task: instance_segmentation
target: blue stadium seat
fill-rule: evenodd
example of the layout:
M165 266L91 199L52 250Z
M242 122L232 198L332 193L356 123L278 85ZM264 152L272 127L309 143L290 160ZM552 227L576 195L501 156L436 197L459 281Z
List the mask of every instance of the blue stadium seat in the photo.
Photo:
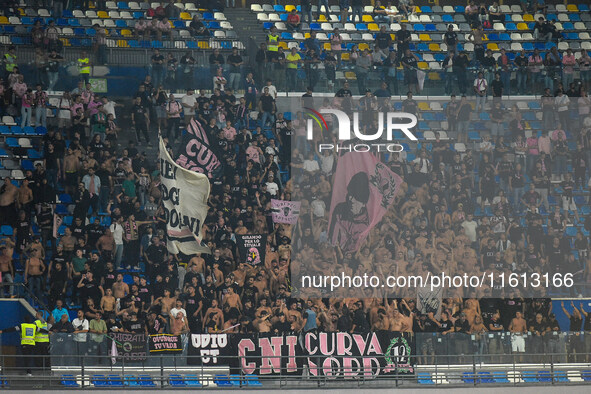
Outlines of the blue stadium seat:
M74 377L74 375L69 374L65 374L63 375L62 376L61 384L62 386L71 387L79 387L79 385L76 381Z
M85 35L85 29L83 28L74 28L73 31L75 36L81 36Z
M139 377L138 382L140 386L151 387L155 387L156 385L152 379L153 378L149 375L139 375Z
M30 160L22 160L21 162L21 166L23 170L28 171L26 170L34 171L34 166L32 161Z
M480 382L483 383L495 383L493 377L490 372L480 372L477 374L480 379Z
M574 26L572 22L564 22L562 25L564 30L573 30L574 28Z
M116 27L121 28L127 28L127 23L126 21L122 19L119 19L115 21ZM183 26L184 28L184 23Z
M420 384L434 385L434 382L431 377L431 374L427 372L418 372L417 375L417 382Z
M554 371L554 380L560 382L569 382L568 376L566 371Z
M21 23L24 25L32 25L34 22L32 18L26 16L21 18Z
M462 373L462 380L464 383L473 384L477 383L476 384L480 383L480 380L474 373L470 372L466 372Z
M499 39L499 35L495 33L490 33L492 34L488 34L488 39L491 41L498 41Z
M184 379L181 375L175 374L171 375L170 374L168 381L170 385L170 386L177 387L186 387L187 385L184 380Z
M526 51L533 51L534 49L534 47L532 43L530 42L525 42L523 43L522 44L522 48Z
M578 6L577 6L580 12L588 12L589 10L589 5L587 4L578 4Z
M367 31L368 29L366 24L362 23L358 23L355 25L357 30L360 31Z
M547 20L550 21L558 21L557 15L555 14L547 14L546 17Z
M321 30L321 25L318 23L311 23L310 26L310 30ZM367 30L367 27L365 27L365 30Z
M541 370L543 371L538 371L538 380L541 382L552 382L552 376L551 372L546 370Z
M278 13L282 13L286 12L286 11L283 5L274 5L273 10L274 8L274 11Z
M499 39L502 41L511 41L510 35L507 33L502 33L499 35Z
M209 24L208 24L210 29L220 29L221 27L220 23L216 21L211 21L213 22L209 22Z
M463 6L455 6L454 9L456 13L462 13L462 15L465 11L465 7Z
M121 1L117 3L117 8L121 10L127 10L129 9L129 5L128 2L124 1Z
M418 43L417 48L420 51L429 51L429 48L428 44L424 43Z
M246 379L248 387L249 386L258 386L258 387L262 386L262 385L259 380L259 377L256 375L248 374L250 375L246 375Z
M425 30L425 26L422 24L414 24L413 27L414 31L419 32L424 32Z
M194 387L201 387L202 385L198 378L198 376L194 374L186 374L185 377L184 381L187 386Z
M293 40L293 36L292 33L287 32L283 32L282 34L281 32L281 39L284 40Z
M203 15L203 19L209 21L209 20L213 20L214 18L213 13L209 12L204 12Z
M58 18L56 22L56 24L60 27L64 27L69 25L68 20L70 19L62 18ZM71 15L70 17L67 18L71 18Z
M267 30L274 26L274 23L270 22L264 22L263 25L263 29Z
M11 226L7 225L2 225L0 228L0 233L5 236L12 236L13 234L13 229Z
M184 21L177 20L173 22L174 27L177 29L184 29L186 26Z
M91 383L96 387L104 387L109 385L109 383L107 379L104 375L93 375L91 378Z
M229 387L233 386L231 382L229 380L227 375L215 375L213 380L215 384L219 387Z
M118 375L112 374L108 376L108 382L110 386L117 387L123 387L124 385L123 379Z
M124 379L125 385L128 386L133 386L131 387L139 386L138 380L136 376L130 375L126 375Z
M80 23L78 19L76 18L70 18L68 21L68 25L72 27L76 27L80 26Z
M454 23L453 16L449 15L450 14L446 14L442 16L442 21L445 23Z
M538 374L534 371L524 371L521 373L521 377L525 383L535 383L539 382L537 375Z
M154 48L163 48L163 44L162 41L154 40L152 41L151 42L151 47Z
M5 141L7 147L8 146L10 148L19 148L20 146L18 142L18 139L13 137L7 137Z
M71 10L64 9L62 13L62 17L65 18L72 18L73 16L73 14Z
M567 39L570 40L579 40L579 34L576 32L569 32L571 33L567 33Z
M144 13L140 11L134 11L132 15L134 19L139 19L143 17L144 15Z
M569 13L569 20L573 22L577 22L581 21L580 14L576 13Z
M505 26L506 30L512 31L517 30L516 24L511 22L508 23L507 22Z
M289 14L280 14L279 16L281 21L286 22L288 18Z
M437 31L435 24L425 24L425 30L428 32L433 32Z
M420 8L422 13L431 13L433 12L430 6L421 6Z
M505 372L497 371L493 371L491 374L495 383L510 383L510 382L507 378L507 376Z

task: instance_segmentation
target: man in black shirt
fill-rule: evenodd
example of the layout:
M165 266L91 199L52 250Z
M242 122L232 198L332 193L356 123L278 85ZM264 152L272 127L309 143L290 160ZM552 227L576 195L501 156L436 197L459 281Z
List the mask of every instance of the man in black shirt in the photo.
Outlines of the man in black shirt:
M189 325L191 332L197 333L201 332L202 328L201 319L201 313L203 306L201 295L197 293L195 287L189 285L188 290L189 294L187 296L185 302L185 308L187 312L187 317Z
M493 97L496 99L500 99L502 96L504 88L503 82L501 80L500 75L499 73L495 73L495 77L493 81L492 81L490 85L493 93Z
M54 91L54 88L58 81L59 75L59 68L60 62L64 62L64 58L58 54L55 49L52 49L50 55L48 56L47 69L49 81L47 89L49 91Z
M152 70L152 78L154 86L158 87L163 83L164 79L165 71L164 64L165 60L164 56L160 53L159 49L155 49L153 54L151 58Z
M262 114L262 123L263 129L267 125L267 121L272 125L274 122L274 118L276 110L275 103L275 99L269 93L268 87L264 87L263 94L259 100L259 110Z
M401 29L395 35L396 40L397 44L397 52L400 60L403 55L410 46L411 37L411 33L407 29L407 27L405 23L401 24Z
M136 97L134 105L132 109L132 123L136 131L136 136L139 144L141 142L141 138L140 133L143 132L145 140L147 145L151 142L148 133L149 125L150 123L148 110L142 105L141 101L141 97Z
M376 34L375 38L377 47L385 53L388 53L390 47L392 43L392 39L390 34L386 30L386 26L382 25L379 32Z
M453 25L449 23L448 28L448 29L444 35L444 41L447 46L448 51L452 51L455 52L458 39L457 33L453 30Z
M227 64L230 66L229 71L229 78L227 86L232 89L235 90L239 89L239 85L241 77L241 65L243 64L243 60L241 56L238 51L238 48L234 47L231 54L227 58Z

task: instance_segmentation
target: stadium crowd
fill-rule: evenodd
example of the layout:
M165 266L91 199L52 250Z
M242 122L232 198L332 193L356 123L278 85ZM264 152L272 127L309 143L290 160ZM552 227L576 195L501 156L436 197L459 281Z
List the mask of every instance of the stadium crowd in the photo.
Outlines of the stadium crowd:
M474 298L464 298L461 290L443 300L440 318L418 312L416 295L392 298L365 297L313 298L290 295L299 289L289 278L303 269L322 273L328 264L343 272L422 273L450 269L462 272L571 272L580 286L571 287L569 296L583 294L591 279L588 254L591 217L581 209L588 203L591 156L591 104L585 92L589 81L589 56L579 58L580 72L575 74L572 52L560 55L554 47L541 62L538 54L520 55L511 64L503 51L498 61L490 61L491 54L476 50L471 60L465 52L450 54L443 65L457 82L461 95L472 85L472 96L452 97L445 110L450 133L465 143L472 113L490 111L493 127L481 133L482 141L464 153L452 151L438 133L415 151L381 157L405 181L396 202L357 253L335 254L317 264L304 265L307 253L314 254L326 241L332 182L338 158L333 154L317 155L305 143L292 146L292 138L303 134L306 124L301 113L286 116L277 109L277 85L286 80L288 90L294 91L298 64L303 61L308 87L304 98L313 98L320 60L328 77L340 65L337 30L331 38L332 52L323 54L313 32L306 42L305 60L295 51L284 55L273 28L257 54L258 69L241 76L243 60L237 50L225 58L215 50L211 55L212 95L183 79L186 92L180 99L165 91L166 68L174 57L156 50L152 57L152 75L147 75L130 101L131 125L123 130L118 126L115 102L94 93L87 79L88 55L82 52L79 62L81 78L76 88L64 94L58 107L57 124L46 124L47 97L40 74L26 79L36 84L36 93L29 89L19 71L14 47L5 54L6 77L2 84L6 113L22 114L22 126L31 125L30 112L38 109L35 126L49 126L42 139L43 159L18 182L6 177L0 191L0 221L14 227L14 236L2 239L0 262L3 282L23 281L41 306L46 302L52 311L53 332L93 333L98 337L116 331L156 333L241 332L275 333L321 331L366 332L372 330L474 334L497 331L546 337L542 349L553 351L551 334L560 330L548 300L535 291L523 298L504 289L486 288ZM212 250L212 255L173 255L167 252L158 166L154 158L145 155L151 141L162 135L172 152L190 119L199 120L224 164L223 173L212 182L204 240ZM377 33L374 52L351 53L361 98L355 99L347 81L321 105L369 113L365 128L375 124L374 114L392 109L391 93L397 93L396 68L402 63L409 92L402 105L404 111L418 114L416 58L407 47L411 35L404 26L396 35L396 52L389 31ZM544 114L542 135L526 134L519 107L506 108L500 98L510 92L510 67L517 68L518 90L526 92L528 79L533 87L545 87L540 103ZM235 234L268 234L266 259L260 266L250 266L238 258ZM297 227L272 223L270 198L303 201ZM591 331L591 311L573 303L569 331ZM382 72L386 82L372 94L364 81L368 72ZM472 84L466 83L468 64L480 64L482 70ZM305 241L293 256L290 242L296 230ZM60 206L67 210L56 215L66 228L54 234L54 216ZM126 143L120 135L134 129L137 135ZM584 350L591 354L591 336L584 336ZM455 43L453 30L444 37L449 48ZM479 21L475 19L474 45L478 47ZM568 348L580 352L580 342L571 341ZM80 309L72 325L68 310ZM259 121L250 118L250 109L259 111ZM567 135L576 143L576 150L569 150ZM54 48L48 58L62 61ZM7 285L1 290L13 295L15 290ZM433 342L422 351L433 354ZM186 54L184 64L195 62ZM242 98L234 95L244 88Z

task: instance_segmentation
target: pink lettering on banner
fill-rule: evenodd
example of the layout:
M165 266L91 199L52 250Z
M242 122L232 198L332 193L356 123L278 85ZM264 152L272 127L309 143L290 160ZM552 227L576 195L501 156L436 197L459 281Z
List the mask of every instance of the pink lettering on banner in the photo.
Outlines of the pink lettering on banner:
M362 335L356 334L353 335L353 340L354 340L357 346L359 354L364 354L366 343Z
M328 333L320 333L319 336L320 348L320 352L324 355L330 355L334 353L334 348L335 344L334 341L330 341L332 345L332 347L329 351L328 346Z
M240 341L238 345L238 354L241 361L241 365L242 369L245 374L251 374L255 372L256 366L255 362L247 363L246 360L246 352L249 351L251 352L255 350L255 344L251 339L245 338Z
M288 361L286 366L287 372L297 372L296 353L297 337L295 336L289 336L287 337L286 338L286 344L288 348Z
M339 332L338 334L337 332L337 350L338 354L343 355L352 355L351 350L353 343L352 338L351 340L351 335L348 333ZM348 344L345 343L348 341Z
M283 337L272 337L270 338L259 338L259 346L261 350L261 361L260 374L269 374L274 372L281 373L281 350L283 342Z
M343 362L343 366L344 376L347 378L356 376L358 374L357 372L360 368L360 361L355 358L347 357L342 360ZM354 365L355 369L354 371L353 367Z
M385 353L383 352L377 336L375 333L372 333L371 336L368 349L367 348L366 354L368 355L372 354L381 355Z

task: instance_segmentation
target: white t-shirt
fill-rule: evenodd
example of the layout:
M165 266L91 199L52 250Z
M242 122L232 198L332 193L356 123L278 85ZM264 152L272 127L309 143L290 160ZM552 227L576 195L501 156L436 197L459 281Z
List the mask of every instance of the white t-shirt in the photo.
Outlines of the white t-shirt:
M323 173L328 174L332 173L332 171L334 163L334 157L333 155L330 155L326 156L321 156L320 158L321 164L321 168Z
M276 196L279 189L277 183L273 182L266 182L267 190L268 193L273 196Z
M107 104L104 104L103 107L109 116L109 114L112 114L114 119L116 119L115 108L116 103L113 101L108 101Z
M306 171L311 172L318 171L320 168L318 162L315 160L305 160L303 164L303 169Z
M470 221L465 220L461 225L464 228L465 234L471 242L476 242L477 236L476 230L478 226L476 222L474 220Z
M123 239L122 241L123 233L123 226L117 223L113 223L112 225L111 223L110 229L113 235L115 243L119 245L123 244Z
M325 216L326 205L323 200L319 199L316 199L311 202L311 205L312 211L315 217L321 218Z
M274 98L278 97L277 96L277 90L275 86L273 85L265 85L266 88L268 88L269 92L270 95Z
M75 330L89 330L89 323L87 319L83 319L81 320L77 318L75 318L72 322L72 324ZM77 333L75 334L74 335L74 341L79 342L86 342L87 338L87 333Z
M183 105L183 110L185 115L191 115L189 116L195 115L195 109L193 108L196 102L196 97L193 93L193 95L186 95L182 97L181 102ZM191 107L185 107L185 105L189 105Z
M183 308L175 308L177 307L170 309L170 315L174 318L176 318L176 315L180 312L182 312L185 317L187 316L187 313L185 309Z

